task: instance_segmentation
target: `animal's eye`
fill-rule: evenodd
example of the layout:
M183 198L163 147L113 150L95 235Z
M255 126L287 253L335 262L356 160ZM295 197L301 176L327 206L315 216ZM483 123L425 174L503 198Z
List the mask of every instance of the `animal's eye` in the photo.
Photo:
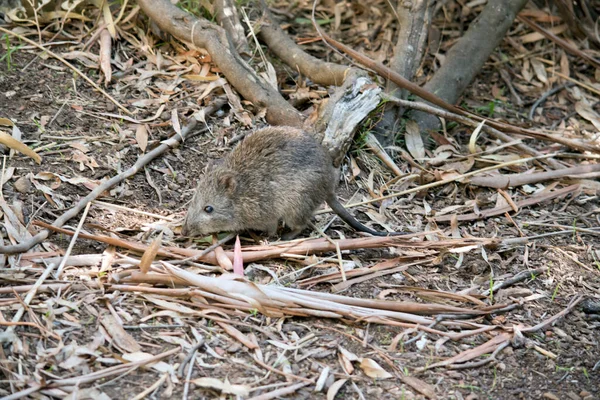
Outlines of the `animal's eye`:
M209 205L209 206L204 207L204 211L207 213L209 213L209 214L213 212L213 210L214 210L212 206Z

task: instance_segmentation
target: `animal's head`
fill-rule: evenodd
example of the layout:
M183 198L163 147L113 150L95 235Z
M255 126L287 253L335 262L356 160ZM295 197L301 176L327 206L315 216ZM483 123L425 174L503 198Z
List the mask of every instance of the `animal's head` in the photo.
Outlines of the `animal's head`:
M239 229L236 219L234 203L233 199L235 194L237 184L235 176L231 171L224 169L217 168L201 178L189 207L183 225L182 234L185 236L199 236L217 232L230 231L235 231Z

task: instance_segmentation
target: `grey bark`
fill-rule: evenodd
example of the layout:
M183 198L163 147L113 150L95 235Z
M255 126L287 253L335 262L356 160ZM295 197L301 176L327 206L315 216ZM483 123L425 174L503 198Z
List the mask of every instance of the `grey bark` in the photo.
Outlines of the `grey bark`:
M214 2L216 20L225 29L239 54L250 54L250 48L243 29L234 0L218 0Z
M472 22L464 36L453 46L447 54L445 62L429 82L425 85L425 89L438 96L449 103L454 104L460 97L463 92L476 76L490 55L503 39L519 11L527 4L528 0L509 0L503 1L489 0L481 14ZM437 117L421 112L413 112L412 116L418 123L422 131L436 130L440 129L440 122Z
M394 50L394 55L390 62L390 68L411 81L421 62L425 47L428 29L430 24L434 0L399 0L395 11L398 17L399 29L397 40ZM384 147L394 144L394 139L400 119L405 111L392 104L387 104L384 109L384 114L374 130L374 135ZM410 92L401 89L394 83L388 80L385 89L386 93L405 100Z

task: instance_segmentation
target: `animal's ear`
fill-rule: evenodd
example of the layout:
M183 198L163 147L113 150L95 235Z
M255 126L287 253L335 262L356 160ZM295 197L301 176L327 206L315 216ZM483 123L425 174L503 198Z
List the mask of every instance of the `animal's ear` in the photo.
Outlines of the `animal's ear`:
M235 191L237 184L236 178L235 178L234 174L230 172L226 172L218 178L218 182L220 186L224 188L228 193L232 193Z

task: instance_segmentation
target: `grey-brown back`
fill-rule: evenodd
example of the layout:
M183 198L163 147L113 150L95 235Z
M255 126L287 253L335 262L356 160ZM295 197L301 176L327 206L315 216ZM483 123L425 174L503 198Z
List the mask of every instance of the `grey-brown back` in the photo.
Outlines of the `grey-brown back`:
M287 127L271 127L256 131L243 140L221 163L201 179L184 224L184 230L191 234L204 234L219 231L239 231L249 229L261 230L273 234L278 222L282 220L294 231L301 230L309 221L316 208L334 193L336 174L329 155L319 143L309 134L298 129ZM208 206L214 209L209 213L205 212Z

